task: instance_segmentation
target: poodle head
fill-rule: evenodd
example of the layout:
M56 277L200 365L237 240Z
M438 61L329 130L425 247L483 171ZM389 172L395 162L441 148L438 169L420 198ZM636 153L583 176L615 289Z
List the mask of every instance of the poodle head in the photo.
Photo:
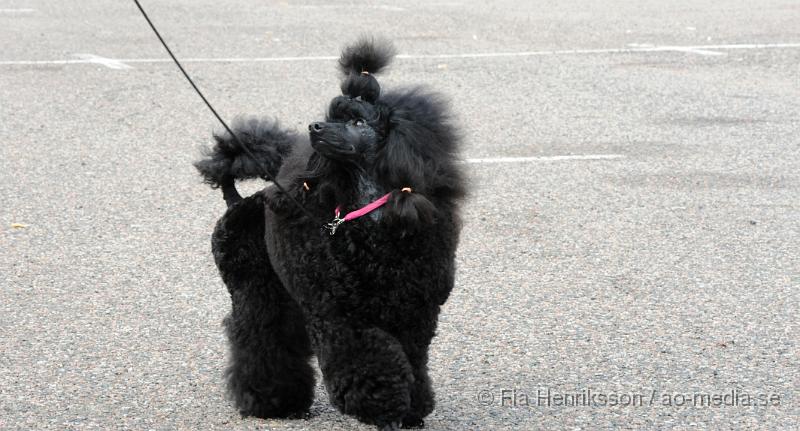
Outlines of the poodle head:
M343 75L341 87L343 96L335 97L330 104L325 122L315 122L309 125L309 130L312 146L321 156L340 162L348 162L364 167L372 162L379 143L385 139L384 117L377 104L381 90L377 80L374 75L384 69L391 61L395 54L394 46L387 42L361 36L359 40L344 49L339 60L339 68Z
M325 122L314 122L309 125L309 133L312 146L317 153L324 157L337 162L352 164L359 167L365 168L370 165L374 158L380 144L385 138L381 114L376 106L359 98L352 98L345 96L338 96L330 104L327 117Z
M385 208L387 222L398 223L410 227L435 220L439 210L438 203L451 202L465 195L464 183L457 158L459 139L457 128L451 121L447 102L436 93L419 88L404 89L383 94L374 75L386 67L396 52L389 43L363 38L344 50L338 64L344 76L341 87L343 95L335 97L330 103L325 121L310 123L309 130L311 144L322 163L315 163L324 173L317 170L317 177L327 177L338 186L345 182L344 178L368 177L392 195Z

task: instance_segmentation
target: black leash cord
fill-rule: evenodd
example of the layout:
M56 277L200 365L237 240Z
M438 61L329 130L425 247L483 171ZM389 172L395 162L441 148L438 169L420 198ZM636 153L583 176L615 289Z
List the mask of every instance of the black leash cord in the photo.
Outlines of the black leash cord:
M250 158L256 160L250 149L241 142L236 135L213 107L200 90L173 53L139 2L139 0L133 0L141 13L169 55L196 92L200 97L208 108L231 136ZM286 191L275 179L271 177L267 171L259 166L263 177L273 182L277 189L285 195L307 216L313 220L315 217L293 196Z

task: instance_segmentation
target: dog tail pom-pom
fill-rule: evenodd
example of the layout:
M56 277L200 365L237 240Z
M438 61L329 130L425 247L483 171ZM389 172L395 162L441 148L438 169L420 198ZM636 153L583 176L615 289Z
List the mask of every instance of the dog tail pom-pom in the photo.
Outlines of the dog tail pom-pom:
M366 36L363 36L356 41L348 46L343 50L339 60L339 67L342 72L347 75L353 72L357 74L364 72L371 74L379 73L383 69L390 64L396 53L395 47L389 41Z
M236 137L225 131L213 134L215 145L211 148L207 148L204 152L205 158L193 164L203 177L205 182L216 188L231 183L236 179L244 179L257 178L271 179L276 176L283 159L291 150L296 139L296 135L290 131L282 129L275 120L250 117L252 118L237 118L231 125ZM242 148L243 144L247 146L249 153ZM263 177L265 170L270 178Z

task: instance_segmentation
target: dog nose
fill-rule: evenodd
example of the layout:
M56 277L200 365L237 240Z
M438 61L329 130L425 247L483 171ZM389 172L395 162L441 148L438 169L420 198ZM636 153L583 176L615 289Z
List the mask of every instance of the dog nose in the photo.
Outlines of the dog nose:
M309 126L309 131L314 132L318 132L322 130L322 127L321 123L317 122L313 123L312 122Z

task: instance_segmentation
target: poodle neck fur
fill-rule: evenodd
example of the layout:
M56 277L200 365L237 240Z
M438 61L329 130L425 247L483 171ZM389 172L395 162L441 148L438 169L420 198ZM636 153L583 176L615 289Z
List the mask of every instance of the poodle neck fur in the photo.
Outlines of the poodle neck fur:
M378 184L364 174L359 174L357 180L356 192L358 197L358 206L363 207L378 199L386 193L381 191L380 192ZM369 213L368 217L376 221L381 219L381 209L379 208Z

